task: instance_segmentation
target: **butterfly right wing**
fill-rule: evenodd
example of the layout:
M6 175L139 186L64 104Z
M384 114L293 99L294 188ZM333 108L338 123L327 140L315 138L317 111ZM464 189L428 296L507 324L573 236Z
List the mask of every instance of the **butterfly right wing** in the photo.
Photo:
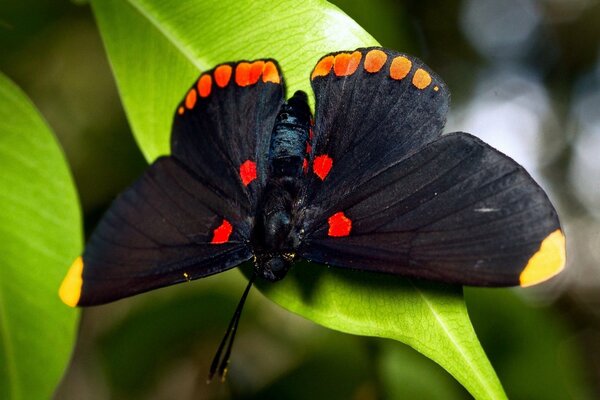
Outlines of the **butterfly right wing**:
M544 192L522 167L509 158L471 135L458 133L440 136L448 108L449 92L444 82L417 58L382 48L368 48L329 54L320 59L312 73L311 80L316 99L314 132L304 194L297 212L302 243L297 253L303 258L340 267L374 271L460 284L487 286L531 285L549 278L564 268L565 254L564 238L556 212Z

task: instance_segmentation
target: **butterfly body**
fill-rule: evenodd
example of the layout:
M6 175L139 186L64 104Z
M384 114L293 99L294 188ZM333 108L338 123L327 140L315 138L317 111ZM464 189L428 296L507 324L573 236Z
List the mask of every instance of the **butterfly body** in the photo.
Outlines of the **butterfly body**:
M300 243L299 223L296 218L298 214L294 213L298 206L299 197L303 186L303 178L306 173L305 165L307 156L306 151L309 138L311 115L306 93L299 91L289 100L283 104L277 116L271 137L268 157L269 162L266 185L259 202L251 241L254 257L255 269L259 276L269 281L276 281L283 278L291 266L295 257L295 252Z

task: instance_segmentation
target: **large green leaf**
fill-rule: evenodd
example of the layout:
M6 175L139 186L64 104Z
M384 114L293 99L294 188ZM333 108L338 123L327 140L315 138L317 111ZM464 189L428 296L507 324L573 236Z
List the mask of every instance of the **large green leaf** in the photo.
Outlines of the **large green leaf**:
M221 61L270 57L277 59L283 67L289 94L298 89L311 93L308 77L317 59L326 52L368 45L377 45L376 41L353 21L333 6L321 0L297 1L245 1L226 0L194 1L108 0L91 1L134 135L148 161L169 152L169 135L174 108L201 70L208 69Z
M77 312L63 304L58 297L58 288L66 268L81 250L82 237L79 205L71 176L61 150L46 124L26 96L4 76L0 73L0 399L42 399L50 397L66 366L74 343Z
M118 85L127 114L140 147L149 161L168 152L168 140L174 107L201 70L227 60L273 57L282 64L289 91L302 89L310 93L308 76L316 60L326 52L376 44L375 40L342 12L325 1L317 0L301 2L289 0L283 1L217 0L208 1L92 0L92 4ZM468 318L461 290L445 286L424 284L387 276L334 270L302 263L281 284L260 286L266 295L284 307L331 328L355 334L392 338L408 344L440 364L465 386L478 399L505 398L502 388L479 343Z

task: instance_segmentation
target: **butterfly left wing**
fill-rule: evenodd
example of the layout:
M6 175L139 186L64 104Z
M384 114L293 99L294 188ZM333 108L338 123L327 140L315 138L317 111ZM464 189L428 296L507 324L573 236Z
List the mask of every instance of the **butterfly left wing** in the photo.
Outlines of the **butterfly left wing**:
M60 295L64 302L72 306L85 306L105 303L156 288L196 279L232 268L251 257L251 252L246 242L250 232L250 221L231 199L205 185L187 168L173 157L162 157L150 166L141 178L115 200L91 236L82 257L78 258L69 271L60 289Z
M473 136L462 133L444 135L409 157L372 172L370 178L337 200L330 208L309 207L310 218L304 227L306 233L299 255L310 260L338 266L474 286L529 286L548 279L562 270L565 262L565 242L555 210L546 195L521 166Z

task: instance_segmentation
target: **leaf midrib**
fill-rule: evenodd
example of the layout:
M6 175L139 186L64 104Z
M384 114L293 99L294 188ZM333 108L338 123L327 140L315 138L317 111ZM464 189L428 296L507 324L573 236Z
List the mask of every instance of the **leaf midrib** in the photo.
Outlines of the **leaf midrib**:
M471 371L473 371L482 386L485 390L489 398L495 398L494 393L486 383L486 379L481 373L480 369L475 366L474 365L472 358L468 357L463 350L452 331L447 326L443 318L441 318L435 307L430 302L422 291L414 284L412 280L409 280L410 283L426 304L431 313L447 335L454 348L457 349L464 361L471 367Z

